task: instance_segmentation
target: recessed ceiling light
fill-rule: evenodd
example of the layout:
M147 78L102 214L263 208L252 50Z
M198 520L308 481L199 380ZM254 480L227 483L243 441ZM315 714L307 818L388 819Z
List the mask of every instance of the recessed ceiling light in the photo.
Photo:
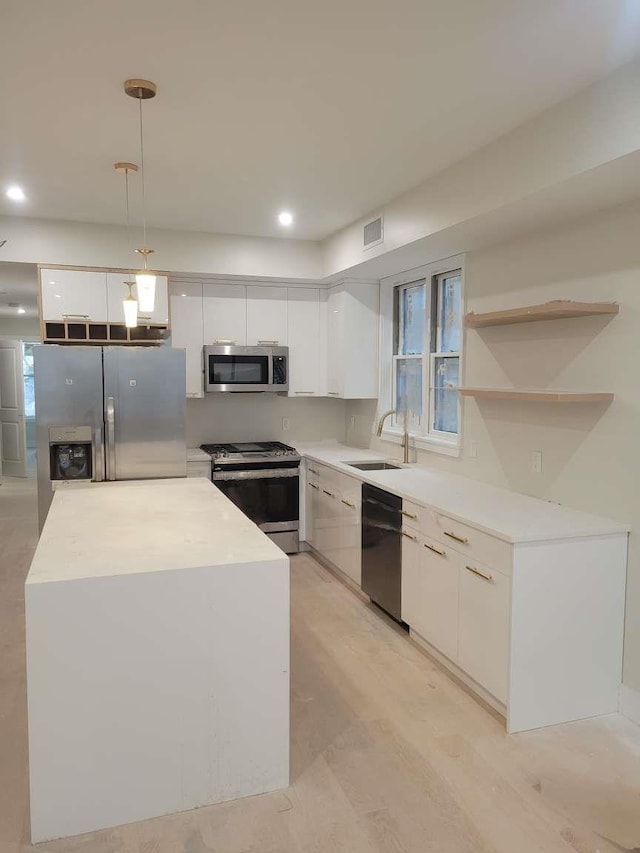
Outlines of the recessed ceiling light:
M16 185L13 185L8 188L6 192L7 197L13 200L18 201L23 201L26 197L24 192L22 188Z
M22 307L18 307L17 312L17 313L22 314L26 313L26 309Z
M293 213L286 211L282 211L278 216L278 220L281 225L285 226L289 226L293 224Z
M62 298L61 294L55 294L55 298Z

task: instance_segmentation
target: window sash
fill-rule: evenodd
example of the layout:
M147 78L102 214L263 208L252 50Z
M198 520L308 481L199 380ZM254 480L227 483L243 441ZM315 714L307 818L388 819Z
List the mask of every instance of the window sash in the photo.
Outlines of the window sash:
M461 409L459 397L457 400L457 416L456 420L457 428L457 432L451 432L444 430L438 430L435 425L437 413L436 408L436 394L438 387L436 384L436 365L439 359L453 359L458 361L458 381L459 379L460 352L435 352L430 354L429 385L428 399L429 401L428 424L428 435L452 441L454 436L456 441L460 433L460 419ZM459 380L457 386L452 386L452 390L456 390L459 386Z
M416 353L407 353L406 356L423 354L425 352L427 335L426 332L430 322L430 289L426 279L416 279L418 280L397 287L397 327L398 328L395 355L403 355L405 348L405 317L404 302L407 292L416 288L422 287L424 291L425 317L422 326L422 345L420 350Z
M460 279L460 305L459 309L460 323L460 342L462 342L462 315L463 311L462 290L462 271L458 266L451 269L393 285L393 314L390 318L392 335L390 340L392 361L390 379L391 407L397 409L398 377L401 364L413 359L421 361L422 399L422 412L412 414L408 425L411 435L428 439L433 437L438 443L454 447L460 445L461 409L459 398L457 400L457 433L436 429L436 379L435 372L438 358L458 359L459 371L462 363L461 351L443 351L443 327L441 320L446 282L454 277ZM404 344L404 330L403 292L420 284L424 287L423 353L403 354ZM404 429L404 413L398 412L391 421L391 429L398 432ZM462 379L458 372L458 383Z

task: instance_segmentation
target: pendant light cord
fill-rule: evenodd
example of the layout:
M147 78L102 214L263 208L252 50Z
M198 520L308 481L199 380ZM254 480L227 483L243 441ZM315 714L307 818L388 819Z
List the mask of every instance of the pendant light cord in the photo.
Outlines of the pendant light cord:
M128 178L129 168L124 168L125 176L125 194L126 216L127 240L128 243L131 243L130 218L129 193L129 183ZM133 270L130 267L129 271L131 277L133 274Z
M146 212L145 189L144 145L143 136L142 89L139 92L139 115L140 137L140 149L141 171L143 227L143 247L147 249L146 230ZM144 267L147 268L147 256L145 253L144 258Z

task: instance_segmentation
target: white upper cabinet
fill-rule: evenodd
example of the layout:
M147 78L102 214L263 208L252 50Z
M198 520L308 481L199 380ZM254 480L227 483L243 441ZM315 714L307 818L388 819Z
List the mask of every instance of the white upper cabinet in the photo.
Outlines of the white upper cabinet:
M128 289L124 282L128 280L135 280L135 274L131 275L126 272L107 273L106 278L108 322L124 324L124 315L122 302L128 293ZM159 325L168 325L169 319L168 281L166 276L157 275L156 280L156 286L153 312L146 313L138 311L138 317L140 325L148 323ZM136 285L132 289L132 294L137 298Z
M203 284L203 303L204 345L211 345L217 342L234 343L238 345L247 345L247 290L246 286L238 284Z
M345 377L345 293L342 287L333 288L328 292L327 305L327 361L326 365L327 373L327 395L337 397L344 397Z
M378 394L377 356L378 332L379 289L376 285L354 282L349 282L330 288L326 300L327 353L326 358L326 383L328 395L348 399L376 398Z
M172 282L170 289L171 327L171 342L173 347L186 349L186 397L191 398L203 397L203 345L204 341L203 324L203 284Z
M62 322L66 320L83 322L106 323L108 319L106 281L106 273L95 271L51 269L41 269L41 309L44 322Z
M248 346L267 345L287 346L287 316L288 312L287 287L271 286L247 286L247 311L246 342Z
M287 337L289 349L289 396L319 396L321 392L320 383L320 293L319 289L288 288L288 326Z

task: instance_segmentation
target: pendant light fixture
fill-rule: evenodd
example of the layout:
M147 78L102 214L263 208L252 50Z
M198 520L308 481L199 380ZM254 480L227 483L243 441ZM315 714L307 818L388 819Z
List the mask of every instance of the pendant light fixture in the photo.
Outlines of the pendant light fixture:
M138 300L132 295L132 288L135 283L130 274L130 280L122 282L128 287L128 295L123 298L123 309L125 321L125 326L129 328L135 328L138 324ZM136 164L128 162L116 162L113 167L119 171L124 171L125 179L125 193L126 215L127 237L129 237L130 225L129 192L128 175L130 171L137 172L139 167Z
M143 119L142 101L156 97L156 85L152 82L147 80L134 78L125 81L124 88L126 94L138 100L139 106L140 159L142 192L143 234L143 247L135 250L139 254L144 257L144 268L135 274L140 312L149 313L154 311L156 278L155 274L148 270L148 257L154 250L147 247L146 242L146 214L145 191L144 148Z
M135 328L138 324L138 300L133 296L132 291L135 281L132 280L123 282L129 288L127 296L123 300L123 308L125 320L125 326L129 328Z

